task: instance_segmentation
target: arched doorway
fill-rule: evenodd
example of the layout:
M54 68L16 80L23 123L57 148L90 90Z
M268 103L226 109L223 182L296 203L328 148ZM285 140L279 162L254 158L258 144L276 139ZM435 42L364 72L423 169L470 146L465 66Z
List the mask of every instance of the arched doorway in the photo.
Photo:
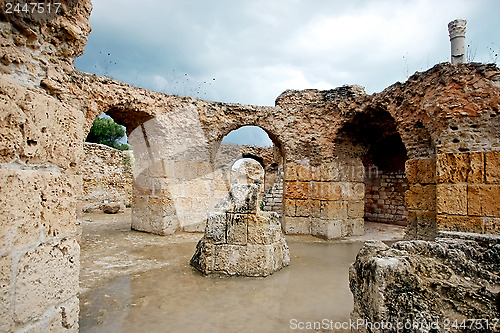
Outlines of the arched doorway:
M283 157L280 143L273 139L274 137L260 127L245 125L231 131L223 137L214 160L215 164L216 179L220 182L222 180L228 189L233 180L234 171L233 166L243 162L240 161L250 160L256 169L258 163L262 169L263 179L249 178L260 182L260 209L267 211L272 211L277 212L281 217L283 209ZM223 186L218 186L219 189Z
M366 221L403 225L407 225L408 213L405 203L405 193L408 188L408 181L405 174L405 163L408 158L406 148L398 131L394 118L385 110L372 108L357 114L347 123L340 130L335 141L337 155L341 158L358 159L364 167L364 174L363 178L365 186L363 208L363 216Z

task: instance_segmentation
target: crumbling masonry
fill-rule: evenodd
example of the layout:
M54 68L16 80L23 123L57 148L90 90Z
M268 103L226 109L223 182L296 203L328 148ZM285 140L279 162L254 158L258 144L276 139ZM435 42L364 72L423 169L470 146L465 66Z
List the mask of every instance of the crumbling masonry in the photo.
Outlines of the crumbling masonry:
M407 238L432 238L441 230L498 234L500 222L500 71L496 66L480 64L440 64L425 72L412 75L406 83L396 83L378 94L366 95L361 87L348 86L326 91L286 91L279 96L273 108L212 102L186 97L170 96L140 89L106 78L77 71L73 65L74 59L82 54L89 32L90 0L76 1L63 15L48 21L32 21L0 13L0 152L1 217L0 229L0 331L52 329L78 331L78 298L79 248L76 238L76 204L81 195L82 183L79 173L85 137L95 117L104 112L127 127L136 160L132 226L136 229L166 235L180 229L203 230L203 225L191 221L204 221L207 213L228 190L227 185L215 181L224 170L219 164L220 142L230 131L245 125L259 126L267 132L274 143L279 168L283 168L283 226L285 233L310 234L326 238L344 237L362 233L365 213L365 168L378 167L382 175L406 175L407 187L400 186L399 199L405 197L405 212L387 215L400 216L407 214Z

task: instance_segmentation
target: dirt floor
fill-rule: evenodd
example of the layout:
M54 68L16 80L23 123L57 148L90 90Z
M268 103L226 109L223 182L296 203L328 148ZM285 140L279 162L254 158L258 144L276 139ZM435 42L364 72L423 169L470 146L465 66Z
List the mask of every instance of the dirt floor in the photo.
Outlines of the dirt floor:
M159 236L130 230L130 209L122 213L111 215L99 213L85 214L81 218L80 328L80 332L135 332L139 331L162 332L289 332L295 322L321 321L325 319L333 321L347 321L353 306L352 297L348 287L348 269L365 240L395 241L402 239L405 227L366 222L364 236L332 241L327 241L311 236L286 236L292 257L290 266L266 278L227 278L203 276L189 266L189 261L202 234L198 233L182 233L170 236Z

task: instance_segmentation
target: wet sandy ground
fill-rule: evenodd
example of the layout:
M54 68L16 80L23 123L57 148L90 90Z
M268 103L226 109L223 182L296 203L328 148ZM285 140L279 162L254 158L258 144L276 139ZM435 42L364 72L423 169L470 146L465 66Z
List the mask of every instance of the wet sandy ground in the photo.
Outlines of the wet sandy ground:
M115 215L97 214L87 214L82 217L80 296L80 332L291 332L290 320L295 319L302 322L323 320L346 321L353 307L352 296L348 287L348 269L366 239L392 240L402 239L404 227L372 223L366 223L364 236L353 239L329 242L310 236L287 236L291 257L291 265L267 278L248 278L206 277L191 268L188 263L202 234L181 234L163 237L130 230L130 211Z

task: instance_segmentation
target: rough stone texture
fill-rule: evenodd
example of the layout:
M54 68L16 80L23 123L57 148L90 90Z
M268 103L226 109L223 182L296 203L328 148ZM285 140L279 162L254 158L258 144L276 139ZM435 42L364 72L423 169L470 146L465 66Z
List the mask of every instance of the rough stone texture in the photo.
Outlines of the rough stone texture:
M73 66L74 58L82 54L90 29L88 22L92 6L89 0L76 1L59 16L46 21L7 15L0 8L0 168L2 172L1 197L5 217L0 227L2 265L11 265L10 269L4 269L7 292L2 291L2 311L14 315L14 296L23 294L24 285L19 284L19 260L34 251L43 256L47 267L60 265L62 258L45 249L66 239L73 240L76 217L75 209L81 189L81 177L76 176L83 154L83 141L95 117L105 112L127 128L136 157L133 225L139 230L166 234L182 228L196 230L201 227L207 211L228 191L227 183L215 181L220 153L224 149L220 143L224 135L244 125L255 125L265 130L275 145L273 156L284 171L283 225L286 232L315 234L327 238L356 234L362 230L361 210L357 202L364 200L365 189L361 164L377 161L385 142L401 143L400 156L384 156L378 162L408 159L406 173L409 183L408 195L408 238L435 237L439 229L448 230L455 227L476 230L481 219L483 233L498 232L499 182L498 152L500 148L500 71L495 65L473 64L439 64L425 72L412 75L406 82L394 84L378 94L366 95L360 86L345 86L330 90L287 90L277 98L274 108L213 102L146 91L111 79L79 72ZM64 318L76 318L75 292L67 293L65 301L48 292L48 300L36 312L18 314L29 321L21 324L5 318L0 321L4 327L14 325L17 330L36 329L54 317L53 327L64 327L76 331ZM78 265L69 265L63 270L52 272L38 264L30 273L40 281L53 281L54 289L68 284L60 277L65 276L77 290ZM463 185L467 185L467 214L462 216L463 208L453 211L441 193L457 194L451 201L462 203ZM231 251L239 245L228 244L217 251ZM11 180L25 190L15 189L9 185ZM199 163L189 168L185 162ZM268 262L269 257L262 255L262 262ZM31 312L28 304L20 306Z
M121 208L121 207L120 203L115 202L113 203L109 203L104 205L102 209L104 213L109 214L115 214L119 212Z
M233 184L229 193L218 206L219 212L211 213L208 217L204 236L198 243L195 254L191 260L191 265L205 274L217 274L247 276L267 276L287 266L290 261L288 246L283 236L278 215L273 212L260 212L257 208L257 197L258 185Z
M130 206L132 202L133 188L133 157L132 152L124 152L104 145L85 142L83 146L84 150L84 156L80 164L79 173L82 177L83 185L83 191L81 208L85 212L90 212L95 210L102 209L105 204L112 202L118 202L125 206Z
M452 322L457 319L461 322L464 318L475 319L481 318L491 320L499 317L500 313L498 290L500 286L500 237L479 237L472 234L458 234L461 239L439 238L434 241L407 241L399 242L390 247L380 242L367 242L350 268L350 288L354 297L354 309L352 316L354 321L360 319L372 323L391 322L393 328L385 330L381 329L369 329L365 326L358 327L360 332L394 332L398 331L433 332L447 331L443 326L446 319ZM397 330L397 323L418 323L424 321L428 323L437 322L441 325L440 329L433 329L423 326L421 330ZM456 331L471 332L468 322L467 328L455 330L449 324L449 329ZM493 330L482 330L487 333Z
M405 172L384 172L380 170L370 176L372 177L365 177L365 182L366 186L364 216L367 220L376 222L389 223L401 225L406 225L408 214L405 203L404 198L405 193L408 188L408 181L405 176Z

